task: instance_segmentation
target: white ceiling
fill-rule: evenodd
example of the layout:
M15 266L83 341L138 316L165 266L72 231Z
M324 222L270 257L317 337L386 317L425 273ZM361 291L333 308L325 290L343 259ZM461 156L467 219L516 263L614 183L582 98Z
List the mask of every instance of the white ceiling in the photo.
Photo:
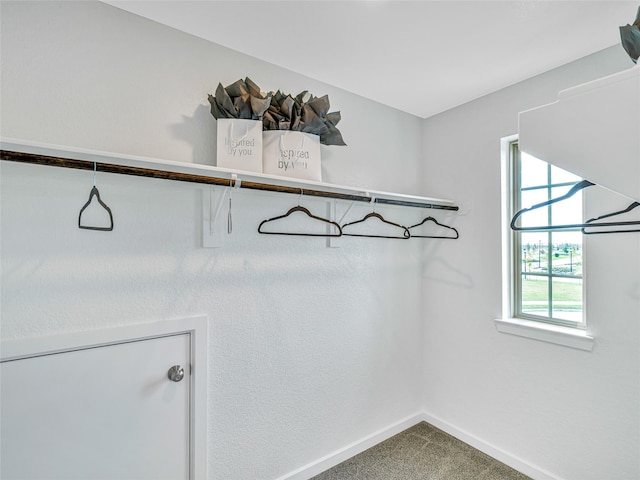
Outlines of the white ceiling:
M613 45L620 45L619 26L633 22L639 1L515 0L490 1L424 0L297 1L141 0L104 0L107 3L216 43L418 116L425 118Z

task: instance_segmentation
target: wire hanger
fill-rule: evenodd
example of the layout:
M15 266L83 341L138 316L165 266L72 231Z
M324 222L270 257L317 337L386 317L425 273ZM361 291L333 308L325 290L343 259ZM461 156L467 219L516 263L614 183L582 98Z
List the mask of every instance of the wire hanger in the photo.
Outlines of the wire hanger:
M96 230L101 231L112 231L114 225L112 212L110 208L101 200L100 194L96 186L96 174L97 166L94 160L94 167L93 186L90 193L88 200L81 209L79 214L78 223L78 227L82 229ZM109 216L110 222L110 226L106 227L100 227L84 225L82 223L82 214L91 203L95 195L98 202L107 212Z
M298 204L297 206L293 207L285 214L268 219L261 222L258 227L258 231L260 234L283 235L299 236L322 237L338 237L342 236L342 229L339 224L331 220L321 217L312 214L307 208L303 207ZM287 217L296 212L301 212L307 215L310 219L328 224L334 226L338 232L334 233L306 233L300 232L272 231L263 231L262 228L265 224L280 220ZM301 188L300 196L302 196L303 192Z
M408 229L404 226L387 220L381 215L374 211L369 213L359 220L347 223L342 226L342 231L344 236L352 236L359 237L378 238L401 239L409 239L411 235ZM377 219L383 223L389 225L402 229L402 233L401 236L396 236L368 234L345 233L345 229L348 227L365 222L372 218ZM370 202L375 206L375 199L373 196Z
M623 214L628 212L640 206L640 202L633 201L627 208L622 210L597 217L587 220L581 230L583 234L602 234L621 233L640 232L640 229L618 230L596 231L590 232L586 231L586 228L596 226L603 226L606 224L600 223L597 224L593 223L599 220ZM613 226L623 226L640 225L640 220L635 221L614 222L609 225Z
M418 235L411 233L411 238L423 238L446 239L459 239L459 234L456 228L439 223L434 217L428 216L418 223L408 228L409 232L412 229L422 225L429 221L434 223L439 226L451 230L456 235L454 236L428 235Z

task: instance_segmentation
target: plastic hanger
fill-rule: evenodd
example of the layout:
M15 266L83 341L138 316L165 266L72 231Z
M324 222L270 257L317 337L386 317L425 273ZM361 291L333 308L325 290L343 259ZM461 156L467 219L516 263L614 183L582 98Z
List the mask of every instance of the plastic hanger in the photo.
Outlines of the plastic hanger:
M322 237L340 237L342 234L342 229L338 223L325 218L314 215L306 208L299 205L291 208L288 212L283 215L278 216L262 221L258 227L258 232L262 234L283 235L303 236ZM296 212L301 212L305 214L310 218L316 221L319 221L333 226L337 229L337 233L303 233L280 231L271 232L269 231L263 231L262 228L265 224L285 218Z
M408 229L404 226L391 222L387 220L381 215L375 212L371 212L361 219L353 222L348 223L342 226L342 231L344 236L353 236L360 237L379 238L402 239L409 239L411 235ZM394 226L402 229L402 236L398 236L376 235L367 234L345 233L345 228L357 224L362 223L372 218L375 218L386 224Z
M556 203L566 199L572 196L579 191L587 187L595 185L595 184L587 180L582 180L582 181L573 186L567 193L559 197L531 206L532 207L522 209L515 214L511 221L511 229L516 231L549 230L557 230L581 228L587 224L559 225L553 225L530 227L522 227L516 226L517 219L524 213Z
M634 202L625 209L620 211L593 218L584 223L563 225L553 225L530 227L522 227L516 226L517 219L524 213L553 204L566 199L572 196L580 190L590 186L597 185L587 180L583 180L571 188L565 195L522 209L515 214L511 222L511 229L518 231L529 231L533 230L542 231L575 229L582 229L582 232L587 234L606 233L619 233L634 232L639 230L610 230L599 232L586 232L585 228L599 228L635 225L640 224L638 221L613 222L596 222L598 220L625 213L637 207L639 202Z
M82 229L96 230L101 231L112 231L114 226L113 217L111 209L103 202L101 198L95 182L97 166L95 161L94 163L94 175L93 186L90 193L88 200L81 209L79 214L78 223L78 227ZM110 225L107 227L100 227L84 225L82 223L82 214L91 203L95 195L98 202L102 208L106 210L109 216L110 221Z
M622 210L597 217L587 220L584 227L582 227L582 233L590 235L595 234L627 233L634 232L640 232L640 229L620 230L595 231L591 232L586 231L586 228L596 226L601 227L607 225L603 223L592 223L599 220L623 214L628 212L640 206L640 202L633 201L627 208ZM629 221L608 223L611 226L623 226L640 225L640 220L635 221Z
M429 216L425 218L420 222L408 228L409 232L412 229L422 225L429 221L430 221L441 227L448 229L454 232L455 236L450 236L428 235L416 235L411 232L411 238L423 238L446 239L458 239L459 235L458 231L453 227L442 224L437 221L434 217Z

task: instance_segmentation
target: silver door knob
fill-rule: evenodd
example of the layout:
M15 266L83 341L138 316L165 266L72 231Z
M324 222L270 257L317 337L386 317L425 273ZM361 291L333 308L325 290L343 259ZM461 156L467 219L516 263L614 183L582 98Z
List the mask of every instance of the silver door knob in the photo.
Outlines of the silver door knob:
M176 382L180 382L184 377L184 368L179 365L173 365L168 371L168 377L171 381Z

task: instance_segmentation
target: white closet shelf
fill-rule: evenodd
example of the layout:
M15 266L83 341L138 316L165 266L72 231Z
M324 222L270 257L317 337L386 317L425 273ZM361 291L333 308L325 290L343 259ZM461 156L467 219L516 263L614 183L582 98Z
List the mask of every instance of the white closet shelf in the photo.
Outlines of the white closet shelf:
M271 175L183 162L178 162L151 158L52 145L13 139L1 139L1 160L41 165L90 170L112 173L188 182L269 191L352 201L457 211L458 207L453 201L445 199L379 191L312 181L275 176Z

